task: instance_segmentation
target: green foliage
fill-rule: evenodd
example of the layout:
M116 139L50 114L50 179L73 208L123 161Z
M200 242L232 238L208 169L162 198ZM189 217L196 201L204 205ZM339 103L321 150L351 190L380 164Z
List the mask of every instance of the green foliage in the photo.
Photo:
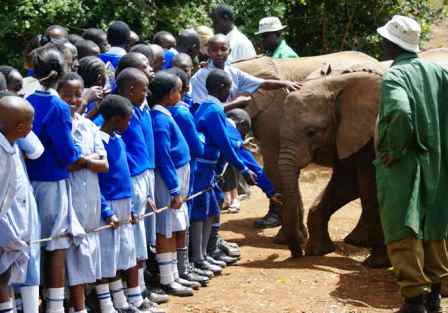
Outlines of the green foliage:
M393 14L413 15L422 23L425 36L427 35L434 16L431 4L440 0L312 0L228 0L227 3L233 6L237 17L236 24L256 43L259 39L252 34L257 30L259 18L270 15L279 16L288 26L285 36L290 44L302 55L312 55L337 51L354 49L377 55L378 51L378 38L375 31L378 26L383 25ZM99 27L105 29L113 19L123 19L144 39L150 40L155 32L162 29L177 33L184 28L201 24L210 24L207 14L212 7L222 0L85 0L2 0L2 9L0 13L0 63L7 63L21 67L23 49L32 36L44 32L49 24L59 24L68 27L71 32L79 33L86 27Z

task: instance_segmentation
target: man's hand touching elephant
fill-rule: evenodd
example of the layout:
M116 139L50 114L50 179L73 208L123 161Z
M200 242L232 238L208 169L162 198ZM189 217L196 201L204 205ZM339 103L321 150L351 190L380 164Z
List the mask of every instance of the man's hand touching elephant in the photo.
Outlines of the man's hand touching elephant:
M294 91L296 91L302 88L303 84L302 82L293 81L285 80L264 80L261 84L259 88L267 90L272 90L279 89L283 88L289 92Z

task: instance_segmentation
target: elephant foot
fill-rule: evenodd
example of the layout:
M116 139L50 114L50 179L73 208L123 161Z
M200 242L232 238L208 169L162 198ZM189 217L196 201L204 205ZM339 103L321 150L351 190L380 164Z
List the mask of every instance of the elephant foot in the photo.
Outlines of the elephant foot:
M344 242L351 245L359 247L370 247L369 242L367 229L363 229L362 227L356 227L349 235L345 237Z
M367 259L366 258L362 264L362 265L369 268L387 268L391 266L391 264L385 247L379 247L375 248L371 248L370 254Z
M288 244L288 242L287 237L283 228L280 228L280 229L277 234L274 238L273 241L275 244L284 245Z
M288 245L289 248L291 253L291 258L295 259L296 258L302 257L304 254L300 244L297 242L290 242Z
M309 256L322 256L333 252L337 249L336 248L334 244L331 240L328 240L324 242L320 242L311 240L309 240L305 248L306 255Z

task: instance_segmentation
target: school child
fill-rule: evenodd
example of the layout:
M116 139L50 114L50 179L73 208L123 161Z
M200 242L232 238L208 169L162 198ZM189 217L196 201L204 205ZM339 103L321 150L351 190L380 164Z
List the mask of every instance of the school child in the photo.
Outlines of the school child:
M146 56L150 64L152 63L153 57L153 52L150 46L150 45L143 43L138 43L130 49L130 52L135 52L140 53Z
M76 46L78 42L83 41L84 39L83 37L77 34L71 33L68 36L68 41L74 45L75 46Z
M193 67L193 62L191 58L188 54L182 53L180 53L174 57L173 62L173 67L179 68L184 71L187 75L188 81L188 85L184 87L183 87L186 91L183 93L182 100L188 107L190 111L190 112L194 113L195 108L193 104L193 100L191 96L191 87L190 80L192 75Z
M100 57L106 65L109 63L111 64L114 71L117 67L121 57L127 53L126 51L128 47L130 39L130 28L125 22L121 21L114 21L109 27L107 31L107 42L112 46L109 50L100 54ZM87 36L82 36L85 38Z
M83 166L75 165L70 166L70 172L69 181L72 193L72 204L79 222L86 232L90 231L98 227L100 222L100 193L97 173L108 171L107 156L96 125L78 113L83 102L84 83L81 77L75 73L65 73L58 85L58 92L60 96L70 107L73 124L72 134L75 142L81 149L81 153L87 161ZM70 246L67 252L66 268L68 284L70 288L70 300L75 312L85 312L85 285L94 282L101 277L99 241L98 233L87 233L80 241Z
M23 138L29 133L32 128L33 117L34 113L33 109L27 101L21 98L13 96L6 96L0 99L0 178L2 182L0 186L0 228L3 232L0 241L0 311L7 313L13 312L13 307L10 297L10 292L9 287L12 282L23 282L26 277L27 262L29 250L23 240L22 228L20 224L26 223L26 207L20 206L17 201L25 196L21 194L26 183L29 185L23 165L21 162L15 143L19 138ZM28 192L25 197L29 195Z
M185 249L185 232L188 226L188 218L187 205L182 200L188 196L189 189L190 153L187 142L168 109L178 103L181 97L182 82L178 77L166 72L159 72L150 84L151 96L150 103L152 107L151 114L153 122L156 162L156 204L158 208L169 207L168 209L158 214L156 218L157 246L157 253L156 258L159 265L161 287L169 294L180 296L193 296L192 283L179 277L176 248Z
M42 143L31 130L24 138L20 138L16 141L18 149L14 155L15 159L17 178L17 193L12 206L12 210L15 224L21 232L20 237L22 240L27 242L40 239L40 225L37 207L32 188L25 167L24 158L33 159L39 158L42 154L44 150ZM16 293L16 307L25 313L33 313L38 311L39 303L40 265L40 244L27 245L28 261L26 267L26 276L24 280L14 282L14 289ZM7 96L18 96L14 93L9 91L0 91L0 99ZM19 292L21 297L19 299Z
M0 66L0 71L4 76L6 80L7 84L7 90L14 93L14 94L19 95L19 94L23 87L23 78L19 71L13 67L7 65L4 65Z
M255 174L246 167L234 150L226 129L226 118L222 106L222 101L226 100L229 94L232 82L226 71L220 70L211 71L206 81L206 85L209 95L205 101L201 103L195 114L195 118L197 129L204 134L206 143L203 157L197 159L197 173L194 186L194 193L208 188L214 182L216 166L220 155L240 172L250 184L254 184L256 179ZM222 269L216 261L206 254L206 250L212 225L215 221L215 216L220 214L214 208L214 192L210 191L204 195L193 200L193 206L191 218L192 223L191 227L192 239L192 257L196 266L202 269L209 270L215 273L220 273Z
M149 45L152 51L153 58L152 59L151 66L156 73L163 69L164 67L165 62L165 58L164 53L165 55L164 49L160 46L156 44L153 44Z
M191 160L190 161L190 169L189 196L192 192L196 167L196 159L202 155L204 150L204 145L196 128L193 115L190 112L188 107L183 101L179 101L176 105L168 108L172 116L179 127L189 147ZM188 249L189 243L189 233L187 230L186 235L186 242L185 247L177 249L178 269L180 277L186 280L198 282L203 285L208 284L208 277L200 275L194 272L190 266ZM182 82L181 98L189 91L189 80L187 74L179 68L174 67L166 71L178 77L179 77ZM188 218L191 214L191 201L187 202L188 208Z
M85 29L81 35L85 40L90 40L94 42L98 45L100 49L100 53L104 53L107 52L111 48L109 43L107 39L107 34L103 30L96 28L87 28L89 29Z
M132 115L132 105L127 99L117 95L109 95L101 102L100 113L104 118L104 122L101 127L100 135L106 151L109 164L109 172L98 174L102 200L101 205L102 224L110 224L114 229L108 229L100 232L101 269L101 280L97 281L96 292L102 313L115 313L115 309L119 312L138 312L138 310L128 303L123 287L123 283L119 276L119 271L125 271L135 266L136 261L133 230L132 225L125 223L131 218L132 206L132 187L128 163L127 162L125 145L120 135L127 129ZM113 299L112 303L111 294Z
M123 69L131 67L136 68L140 70L145 73L145 74L148 78L149 81L153 78L154 74L153 70L150 64L148 59L144 54L136 52L130 52L125 55L124 55L120 61L116 70L116 77L119 77L118 76Z
M72 237L75 241L85 232L77 219L72 205L71 190L68 180L69 175L68 166L75 163L83 167L87 160L81 156L81 148L74 143L71 133L72 123L69 106L59 97L54 89L63 73L64 63L63 54L58 50L52 47L43 47L36 50L33 59L34 76L40 81L41 87L27 98L36 112L33 124L33 130L44 145L45 150L41 157L35 160L26 160L28 173L33 186L42 226L42 237L57 236L64 233L69 236L51 240L44 245L45 253L43 261L46 269L45 282L48 289L46 312L63 312L65 272L65 253L72 243Z
M117 78L117 90L119 94L130 100L133 106L133 112L129 127L124 133L122 137L126 146L127 158L131 174L133 194L133 210L137 218L147 212L147 208L152 206L154 195L154 170L155 166L154 153L154 142L150 120L146 119L141 109L147 97L149 80L143 71L133 68L126 68L120 72ZM133 227L135 240L137 265L127 271L128 298L131 303L141 310L145 310L154 304L148 299L143 297L141 290L145 288L144 275L144 266L145 262L148 258L148 251L145 225L146 221L142 219L138 219Z
M97 57L99 56L101 52L100 48L94 41L90 40L86 40L81 37L82 40L76 42L75 46L78 51L78 55L79 59L81 59L88 56L93 56Z
M77 113L83 113L88 118L94 121L98 114L100 103L103 98L110 92L106 85L107 78L106 67L103 61L96 57L92 56L81 58L78 73L82 78L84 82L84 87L89 90L84 91L87 104L85 108L81 107L79 109L84 109Z
M163 69L168 69L172 67L172 61L173 57L177 54L176 47L176 39L172 33L165 31L160 31L155 34L153 38L153 42L163 48L164 52L164 62Z

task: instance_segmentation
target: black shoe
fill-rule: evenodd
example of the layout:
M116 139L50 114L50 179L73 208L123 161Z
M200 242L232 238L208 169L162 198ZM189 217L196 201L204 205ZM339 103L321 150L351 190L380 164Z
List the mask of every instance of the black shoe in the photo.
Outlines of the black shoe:
M281 205L270 202L269 209L266 215L262 218L255 221L255 227L258 228L272 228L277 227L281 225L281 214L280 216L281 209Z
M407 298L405 299L405 303L400 307L399 311L395 312L396 313L428 313L428 312L425 307L424 303L424 299L423 295L422 295L411 298Z
M204 260L204 261L199 262L195 263L195 267L196 267L202 270L212 271L214 275L218 275L221 274L222 270L223 269L219 266L211 264Z
M215 276L214 275L213 272L208 270L202 269L195 266L194 267L194 263L191 263L191 272L192 272L201 276L204 276L210 279Z
M221 268L225 268L227 265L227 263L219 260L217 260L212 257L208 255L206 257L206 261L211 264L214 265L220 266Z
M186 272L188 273L180 274L180 277L186 280L191 281L198 282L203 287L207 286L209 281L209 279L207 276L203 276L193 272Z
M165 311L157 306L158 305L154 303L147 298L144 298L144 299L141 305L137 307L136 307L140 312L153 313L165 313Z
M193 296L193 292L192 288L186 287L176 282L173 283L169 285L161 285L161 287L167 294L175 296L184 297Z
M431 290L431 292L425 295L425 307L428 313L442 313L441 300L441 294L440 292L441 288L441 284L433 284Z
M218 250L219 249L223 251L223 252L229 256L239 258L241 254L239 246L235 243L228 242L223 239L224 238L219 237L217 243Z
M131 305L127 306L129 307L123 308L115 308L116 312L121 313L140 313L142 312L138 310L135 306Z
M180 277L174 281L186 287L192 288L194 290L199 290L200 286L201 286L199 282L187 280L181 277Z
M227 265L231 265L236 263L239 259L239 258L229 256L219 249L218 249L213 253L210 255L216 260L225 262Z

